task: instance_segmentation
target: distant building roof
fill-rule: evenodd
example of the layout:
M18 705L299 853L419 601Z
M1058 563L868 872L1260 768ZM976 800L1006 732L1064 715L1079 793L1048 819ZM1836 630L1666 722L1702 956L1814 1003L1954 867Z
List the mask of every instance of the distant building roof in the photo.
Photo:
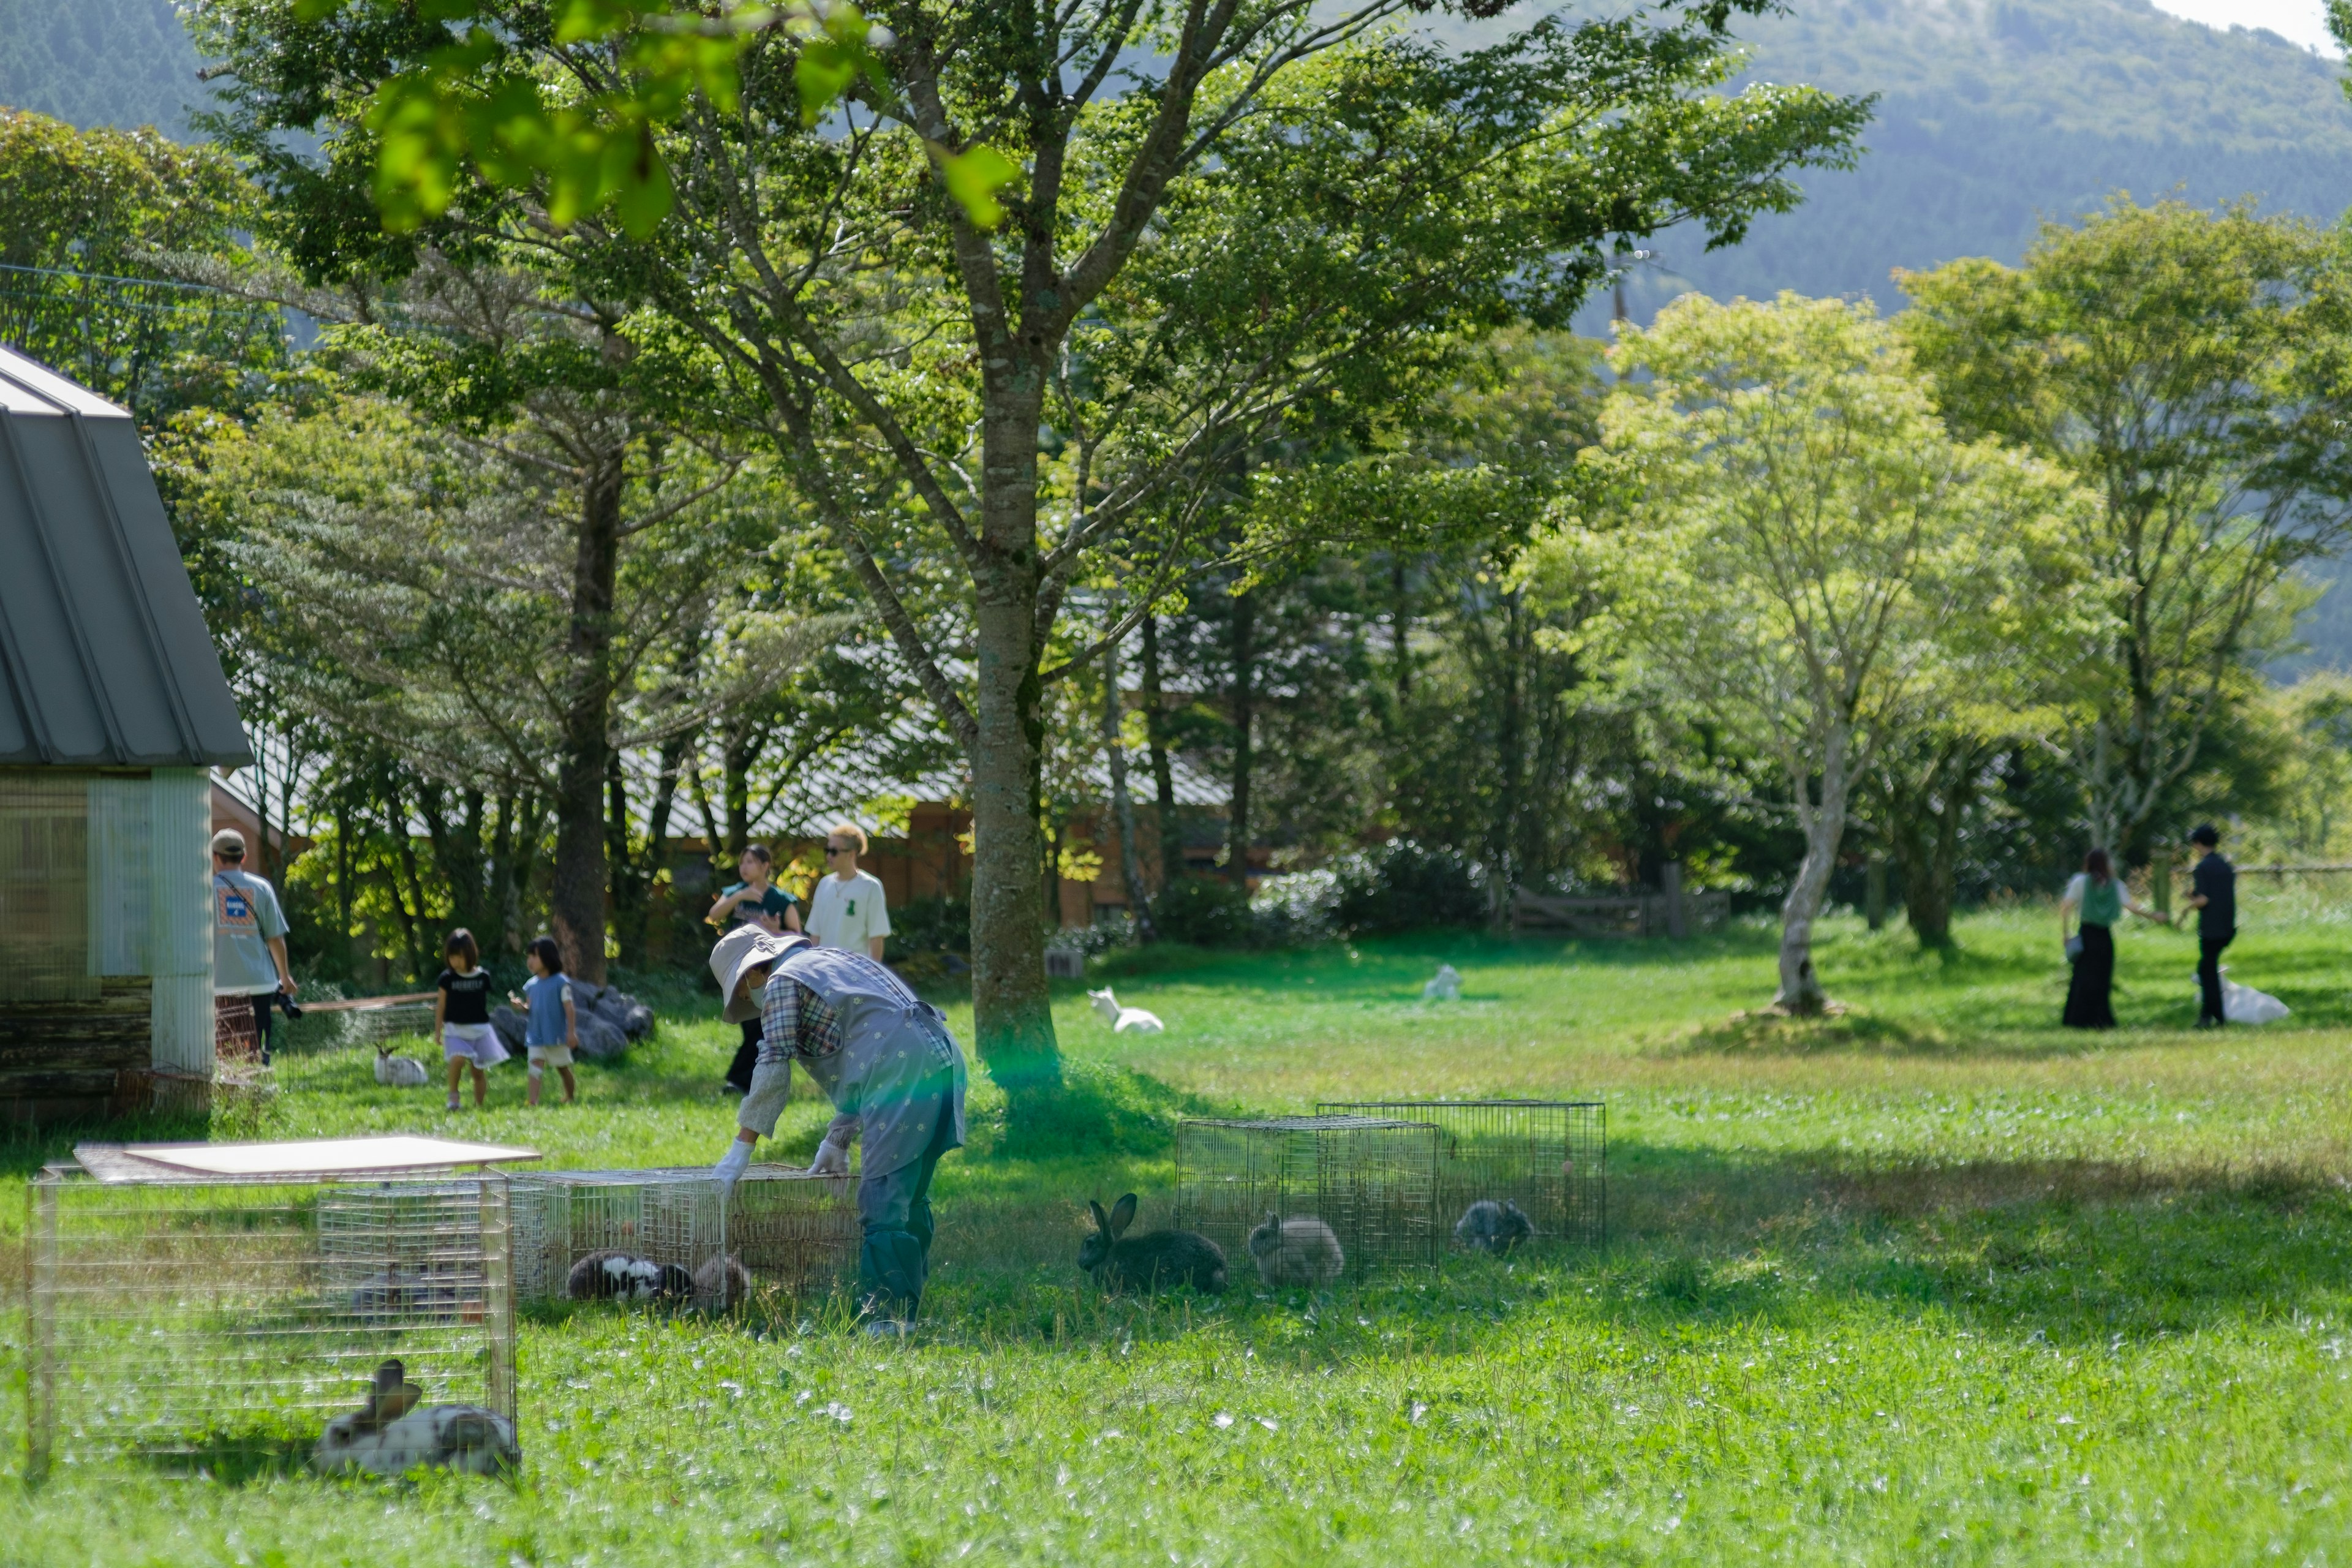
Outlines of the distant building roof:
M132 423L126 412L36 363L0 346L0 764L76 766L244 766L253 755Z

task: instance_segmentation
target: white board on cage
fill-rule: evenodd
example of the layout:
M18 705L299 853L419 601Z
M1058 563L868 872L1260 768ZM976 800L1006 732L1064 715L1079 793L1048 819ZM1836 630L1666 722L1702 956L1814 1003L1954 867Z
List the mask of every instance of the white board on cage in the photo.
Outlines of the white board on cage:
M404 1134L325 1140L233 1142L123 1144L88 1142L76 1145L76 1161L82 1170L102 1182L147 1183L174 1178L318 1180L361 1174L413 1174L538 1160L538 1150Z

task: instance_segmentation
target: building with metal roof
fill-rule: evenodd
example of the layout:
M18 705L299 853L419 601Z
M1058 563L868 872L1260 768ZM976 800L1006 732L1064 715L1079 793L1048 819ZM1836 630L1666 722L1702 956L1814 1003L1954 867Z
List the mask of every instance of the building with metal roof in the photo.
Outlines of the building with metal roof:
M0 1120L42 1121L139 1109L174 1079L209 1085L215 1078L210 769L250 763L252 752L130 416L48 369L0 346Z

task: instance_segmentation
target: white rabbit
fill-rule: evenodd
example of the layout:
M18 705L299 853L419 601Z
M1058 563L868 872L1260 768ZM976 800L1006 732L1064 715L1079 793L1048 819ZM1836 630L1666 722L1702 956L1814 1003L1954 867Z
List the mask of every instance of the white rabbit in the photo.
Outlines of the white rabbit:
M1423 985L1423 1000L1458 1000L1460 996L1462 977L1450 964L1442 964L1434 976Z
M1155 1033L1163 1031L1164 1026L1157 1016L1145 1009L1121 1006L1108 987L1097 991L1089 991L1087 994L1096 1012L1113 1026L1115 1033L1136 1032Z
M327 1426L313 1452L312 1468L323 1475L355 1470L380 1476L399 1476L420 1468L449 1468L473 1474L496 1475L520 1467L520 1449L512 1422L488 1408L464 1405L421 1406L422 1388L405 1381L404 1363L394 1358L377 1368L374 1391L362 1409L333 1419Z
M375 1080L380 1086L409 1088L424 1087L430 1081L427 1070L423 1063L412 1058L392 1055L390 1046L378 1046L374 1070Z

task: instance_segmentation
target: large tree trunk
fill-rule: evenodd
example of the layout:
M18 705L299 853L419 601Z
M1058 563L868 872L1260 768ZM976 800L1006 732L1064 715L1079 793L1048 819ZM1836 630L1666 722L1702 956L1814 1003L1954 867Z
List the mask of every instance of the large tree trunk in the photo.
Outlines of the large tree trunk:
M1806 852L1782 908L1783 932L1780 952L1780 1005L1793 1014L1818 1014L1826 999L1812 962L1811 938L1843 838L1848 804L1848 737L1842 732L1833 734L1822 762L1819 799L1810 811L1801 812L1806 836ZM1792 780L1801 805L1807 782L1801 777Z
M1952 739L1936 748L1924 770L1910 778L1898 775L1894 768L1884 770L1888 782L1885 794L1889 845L1903 877L1905 912L1915 938L1923 949L1944 949L1951 946L1950 923L1956 896L1958 838L1965 816L1979 795L1978 774L1985 750L1973 742Z
M1232 674L1230 703L1233 741L1229 813L1227 877L1238 885L1246 886L1249 869L1251 787L1254 766L1253 736L1254 730L1255 645L1255 592L1244 592L1232 597L1230 627Z
M1002 564L982 584L975 622L976 668L973 716L978 736L971 749L973 855L971 949L976 1048L1008 1100L1009 1130L1016 1142L1027 1142L1038 1106L1060 1088L1058 1054L1043 960L1046 916L1039 871L1045 853L1038 802L1041 753L1034 563Z
M1516 856L1522 807L1525 768L1525 662L1522 647L1525 630L1522 595L1516 588L1502 596L1501 656L1494 671L1497 704L1496 814L1490 828L1488 879L1490 928L1498 933L1505 930L1520 876Z
M552 929L571 974L594 985L604 981L607 873L604 798L613 687L611 649L614 588L620 542L623 458L616 448L596 466L583 484L567 649L567 684L556 802L556 847L550 901Z
M1110 805L1120 845L1120 865L1124 889L1139 942L1149 943L1157 939L1142 871L1134 805L1129 789L1127 758L1122 738L1123 707L1119 684L1119 648L1115 641L1104 652L1105 691L1102 727L1110 787Z
M1145 709L1149 758L1154 782L1156 823L1160 842L1160 885L1164 889L1182 870L1182 837L1174 795L1168 742L1158 617L1148 614L1141 621L1141 697Z

